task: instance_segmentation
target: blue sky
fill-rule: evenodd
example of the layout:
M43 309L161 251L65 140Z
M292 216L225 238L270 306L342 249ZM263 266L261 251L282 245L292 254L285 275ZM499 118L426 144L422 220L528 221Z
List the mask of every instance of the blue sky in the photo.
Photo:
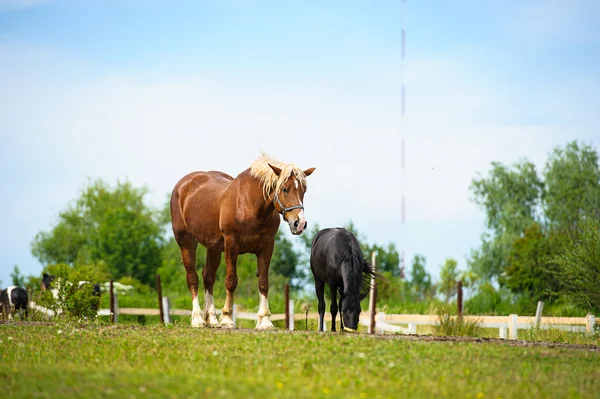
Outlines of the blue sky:
M406 2L406 173L402 179L400 167L400 1L199 1L195 2L0 0L0 177L4 190L0 202L0 279L7 285L11 268L17 263L25 273L40 273L41 265L30 255L30 242L38 231L51 229L60 210L82 190L88 178L127 179L150 188L149 203L159 207L179 177L193 170L218 169L234 175L246 168L263 149L280 160L318 169L310 178L305 208L309 222L332 227L352 219L372 242L393 242L405 250L410 261L416 252L426 255L430 272L436 275L446 256L456 258L462 268L484 229L484 214L469 199L468 185L477 172L485 173L493 160L509 164L525 156L541 168L550 149L574 139L600 144L598 101L600 83L600 3L594 1ZM406 225L400 224L400 193L406 192Z

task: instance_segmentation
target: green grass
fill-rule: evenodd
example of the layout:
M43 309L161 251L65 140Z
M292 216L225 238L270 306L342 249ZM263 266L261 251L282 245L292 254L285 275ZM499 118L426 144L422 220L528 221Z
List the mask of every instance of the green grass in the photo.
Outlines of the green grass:
M268 332L192 329L181 323L170 327L120 324L116 326L59 324L35 325L0 324L0 396L14 398L96 398L197 397L282 398L286 397L365 398L409 397L492 398L550 397L557 398L597 397L600 387L600 352L565 348L517 347L499 343L447 342L425 342L392 337L377 338L365 335L300 332Z

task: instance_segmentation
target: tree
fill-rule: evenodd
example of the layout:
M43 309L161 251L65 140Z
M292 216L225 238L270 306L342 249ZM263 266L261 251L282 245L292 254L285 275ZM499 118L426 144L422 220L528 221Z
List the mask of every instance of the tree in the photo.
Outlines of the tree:
M270 272L276 273L288 278L292 286L295 288L299 287L302 283L306 275L300 267L300 255L295 250L292 243L280 229L275 236L275 246L272 258L270 264Z
M411 282L413 289L422 300L428 294L432 286L431 280L431 276L427 272L425 268L426 262L426 258L422 255L416 254L413 259L412 263L411 274Z
M504 233L519 234L536 219L536 212L539 206L543 188L543 183L539 178L533 164L527 161L522 160L511 168L505 166L497 162L492 162L492 169L486 178L481 177L473 180L470 188L474 196L474 201L486 210L486 226L498 235Z
M448 258L442 266L440 272L440 281L438 291L446 296L446 302L448 302L452 296L456 294L458 277L459 275L457 269L457 261L453 259Z
M496 162L492 162L492 168L487 177L481 177L473 180L470 188L473 195L473 200L486 211L486 223L492 234L483 234L481 248L473 251L469 265L476 274L488 280L497 279L504 271L507 265L507 259L513 242L524 230L528 226L539 218L538 211L543 190L543 183L539 178L533 164L527 161L523 160L510 168Z
M561 283L560 292L575 304L588 309L596 313L600 312L600 221L589 218L582 221L578 227L578 241L570 239L569 245L563 254L557 255L554 259L559 268L559 276Z
M378 272L387 273L391 276L396 277L401 277L401 271L399 267L400 263L400 255L394 243L390 243L385 247L375 244L371 245L363 244L361 243L362 250L365 258L371 261L371 256L372 252L376 252L376 267Z
M565 244L564 236L555 231L546 231L537 223L532 223L525 231L522 237L515 240L509 255L508 261L509 265L501 279L504 284L515 293L522 294L530 298L534 301L543 300L549 300L559 290L559 283L557 266L552 259L563 250Z
M133 277L145 283L152 283L157 269L161 263L161 247L164 242L162 231L156 212L144 203L144 198L147 193L147 188L135 188L129 182L119 183L113 189L101 180L96 180L87 186L76 201L59 214L59 221L50 231L38 233L32 243L32 252L43 264L62 263L73 265L93 264L109 273L112 278L116 279L126 276Z
M12 284L15 286L24 287L25 283L25 276L22 275L18 266L14 264L14 268L13 271L10 275L12 280Z
M567 144L563 150L559 147L555 148L546 164L544 172L545 185L544 206L546 217L550 226L567 230L572 236L577 231L578 223L582 220L588 218L600 221L600 170L598 162L598 153L589 145L580 145L575 141Z

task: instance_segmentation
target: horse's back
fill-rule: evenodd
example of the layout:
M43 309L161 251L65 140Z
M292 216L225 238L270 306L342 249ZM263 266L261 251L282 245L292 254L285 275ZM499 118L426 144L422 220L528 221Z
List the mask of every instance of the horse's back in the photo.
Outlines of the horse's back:
M215 244L214 240L219 233L219 218L221 198L234 179L228 174L218 171L209 171L205 172L191 172L178 181L173 190L170 203L173 229L176 236L190 234L204 245L209 247Z
M313 239L310 262L312 271L314 276L326 282L331 279L341 279L341 270L342 264L352 259L352 252L356 250L357 245L359 250L358 242L352 233L344 228L326 228L318 232Z

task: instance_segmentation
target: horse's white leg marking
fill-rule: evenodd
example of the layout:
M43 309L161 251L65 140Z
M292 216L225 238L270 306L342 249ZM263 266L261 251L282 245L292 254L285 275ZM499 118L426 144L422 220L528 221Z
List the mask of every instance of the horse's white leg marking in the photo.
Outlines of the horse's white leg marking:
M232 318L233 304L233 295L227 290L226 300L224 306L222 310L221 320L220 320L222 328L234 328L236 327L234 323Z
M193 309L192 308L191 326L194 327L203 327L206 325L205 324L200 306L198 298L198 296L197 296L193 299L192 303Z
M6 309L6 312L8 316L8 320L12 320L13 319L12 314L13 305L11 295L12 297L12 290L17 287L15 286L10 286L6 289L8 297L9 307L10 308Z
M214 296L206 291L205 292L205 312L206 322L212 327L220 327L219 322L216 316L216 311L214 301Z
M260 294L260 300L259 309L257 315L257 322L256 329L273 329L274 326L270 319L271 314L268 303L268 298L262 294Z

